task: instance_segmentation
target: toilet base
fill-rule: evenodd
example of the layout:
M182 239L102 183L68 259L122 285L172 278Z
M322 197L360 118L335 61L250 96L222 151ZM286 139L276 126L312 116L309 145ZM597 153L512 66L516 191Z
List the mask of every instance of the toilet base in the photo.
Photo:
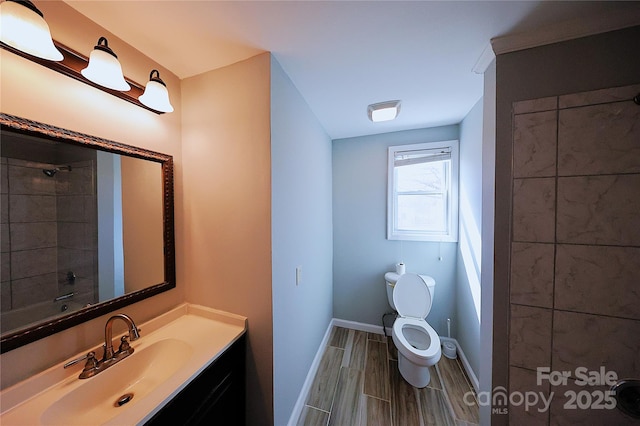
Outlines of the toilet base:
M430 374L428 366L420 366L411 362L398 351L398 368L403 378L411 385L417 388L424 388L430 383Z

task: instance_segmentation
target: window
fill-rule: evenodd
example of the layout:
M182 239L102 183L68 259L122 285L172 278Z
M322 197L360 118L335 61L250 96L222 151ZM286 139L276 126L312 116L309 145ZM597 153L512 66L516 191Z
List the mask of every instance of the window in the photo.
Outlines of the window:
M457 242L458 224L458 140L449 141L389 147L388 160L388 197L387 238L395 240L440 241Z

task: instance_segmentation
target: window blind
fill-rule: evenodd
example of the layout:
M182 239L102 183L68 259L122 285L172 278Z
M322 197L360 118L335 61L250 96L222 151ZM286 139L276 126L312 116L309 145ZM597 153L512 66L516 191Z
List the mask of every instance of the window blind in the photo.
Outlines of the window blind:
M398 167L416 164L426 163L447 160L451 159L451 150L450 146L445 148L430 149L406 151L399 151L394 154L394 167Z

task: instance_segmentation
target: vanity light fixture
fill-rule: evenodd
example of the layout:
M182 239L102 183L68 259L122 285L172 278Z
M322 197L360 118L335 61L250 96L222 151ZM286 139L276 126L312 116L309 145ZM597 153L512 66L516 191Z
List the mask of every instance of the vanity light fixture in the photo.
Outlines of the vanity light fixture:
M109 47L106 37L101 37L88 58L84 55L52 39L47 25L42 14L30 0L7 0L0 3L0 48L79 81L157 114L173 111L165 84L160 78L157 70L152 71L146 90L141 84L123 76L122 67L115 54ZM27 47L35 45L35 40L43 39L43 33L50 46L49 55L41 54ZM33 21L37 24L25 24Z
M168 91L164 82L160 77L159 72L160 71L153 69L150 74L150 80L146 85L144 93L138 98L141 103L152 109L163 112L173 112L174 109L170 102Z
M97 44L92 52L90 53L89 62L86 68L80 72L84 77L97 84L113 90L125 91L129 91L131 88L124 78L121 65L117 58L117 55L109 48L107 39L104 37L100 37Z
M396 118L399 113L400 109L400 100L393 100L369 105L367 110L369 119L373 122L380 122L392 120Z
M39 58L54 61L60 61L64 58L62 54L55 46L52 39L49 27L44 18L43 14L31 1L25 0L8 0L0 4L0 41L20 51Z

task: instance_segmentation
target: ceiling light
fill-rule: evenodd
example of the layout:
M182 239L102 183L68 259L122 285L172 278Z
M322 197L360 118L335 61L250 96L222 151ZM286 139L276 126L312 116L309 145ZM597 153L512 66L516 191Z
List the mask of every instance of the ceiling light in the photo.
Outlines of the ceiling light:
M144 93L138 98L140 102L148 107L161 112L173 112L174 109L170 102L167 88L165 83L160 78L158 70L152 70L150 74L150 80L146 85Z
M396 100L392 101L389 101L368 105L368 116L371 121L376 122L380 122L392 120L396 118L400 110L400 100Z
M42 13L31 1L25 0L8 0L0 4L0 41L12 47L30 55L47 60L58 61L63 60L63 55L59 52L53 43L48 24L45 21Z
M116 54L108 47L108 40L104 37L100 37L98 43L90 54L88 66L80 72L82 75L89 80L97 84L113 90L124 91L129 91L131 88L124 78L121 65L117 58Z

